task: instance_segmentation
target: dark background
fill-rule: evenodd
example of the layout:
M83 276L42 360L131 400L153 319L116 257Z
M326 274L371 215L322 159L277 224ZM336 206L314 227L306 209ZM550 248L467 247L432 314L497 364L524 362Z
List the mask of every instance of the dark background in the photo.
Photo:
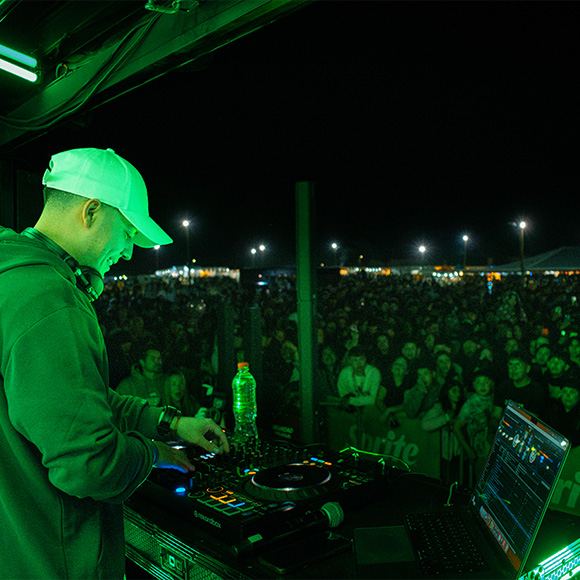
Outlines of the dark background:
M268 248L255 265L292 264L295 260L295 181L312 180L316 188L316 259L333 265L332 240L340 244L339 261L349 264L373 265L401 260L419 261L417 246L427 245L426 263L462 264L465 232L468 236L468 264L499 264L519 259L519 232L511 222L526 219L525 255L533 255L565 245L580 245L577 223L579 138L578 23L579 8L575 2L356 2L323 0L308 6L217 51L194 66L168 74L84 115L15 151L19 164L42 173L52 153L74 147L111 147L138 167L149 186L151 213L176 242L159 250L160 266L186 262L186 240L181 220L191 219L191 255L199 265L251 266L250 249L263 242ZM116 266L115 272L145 272L154 269L153 250L137 250L133 262Z

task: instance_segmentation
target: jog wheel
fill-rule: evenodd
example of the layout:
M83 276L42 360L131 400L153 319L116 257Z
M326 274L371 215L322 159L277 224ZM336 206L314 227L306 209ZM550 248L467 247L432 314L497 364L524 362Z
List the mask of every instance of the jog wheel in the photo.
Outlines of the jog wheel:
M247 481L244 488L249 495L258 499L272 501L284 501L289 500L293 501L312 498L325 494L334 486L331 472L327 467L301 463L293 463L279 466L260 471Z

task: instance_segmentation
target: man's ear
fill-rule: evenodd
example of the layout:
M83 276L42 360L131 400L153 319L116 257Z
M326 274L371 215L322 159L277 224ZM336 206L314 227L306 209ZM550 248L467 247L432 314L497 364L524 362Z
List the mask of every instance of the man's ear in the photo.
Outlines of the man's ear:
M97 199L89 199L83 204L82 209L82 217L83 223L85 227L90 228L94 223L96 216L98 212L102 207L102 203Z

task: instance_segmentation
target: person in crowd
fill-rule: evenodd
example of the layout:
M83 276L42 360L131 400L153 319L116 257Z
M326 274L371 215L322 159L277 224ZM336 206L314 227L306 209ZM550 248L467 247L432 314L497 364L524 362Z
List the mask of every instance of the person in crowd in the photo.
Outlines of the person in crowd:
M282 354L282 346L289 338L289 333L287 325L284 321L279 321L275 328L271 329L270 335L267 340L268 344L263 353L264 376L267 381L276 380L278 376L278 370L280 366L284 364L284 358Z
M553 399L549 408L548 422L554 428L569 439L573 447L580 445L580 370L574 366L566 372L561 384L560 391L561 395L559 399Z
M421 344L420 348L421 352L422 352L428 356L432 356L434 353L434 349L436 345L436 336L433 334L427 334L424 338Z
M124 330L119 330L116 332L112 333L106 341L109 366L109 385L112 389L116 390L120 382L131 374L132 365L130 356L132 343L131 338L128 332Z
M476 475L483 467L482 463L487 456L490 446L490 435L494 433L501 415L501 407L494 404L494 385L493 380L488 373L481 372L475 378L473 384L473 395L467 399L461 408L454 424L454 432L460 444L465 451L469 460L474 466Z
M415 385L404 392L404 411L409 418L415 418L432 408L439 398L441 390L441 385L433 380L434 370L434 365L431 359L422 356L417 363L417 371Z
M415 370L421 351L416 342L411 340L407 340L403 345L401 349L401 354L406 358L409 365L409 371Z
M421 350L416 341L410 340L406 340L402 345L400 352L407 361L408 365L409 380L413 383L415 382L417 374L417 365L421 357Z
M276 346L270 345L269 349L275 348L275 351L279 357L276 368L264 366L264 377L263 382L265 388L258 389L257 395L258 399L258 406L260 410L258 417L259 427L262 433L268 433L274 423L283 425L295 420L296 415L299 414L300 398L300 380L298 350L296 345L290 340L286 338L281 344L277 344L279 339L275 338ZM283 331L283 337L292 337L292 331Z
M374 405L376 400L381 381L381 375L379 370L375 367L367 363L366 355L362 348L358 347L354 347L348 352L349 361L349 365L341 370L338 380L337 388L339 397L340 397L345 408L351 407L363 407L369 405Z
M160 350L150 345L141 345L137 350L137 357L138 362L131 368L131 375L120 382L117 388L117 392L122 395L128 395L137 396L145 399L153 406L159 405L164 388L165 375L163 373L163 360Z
M513 353L523 350L520 345L517 339L513 337L509 337L503 345L498 362L501 362L506 364ZM530 358L527 354L526 357Z
M383 377L387 376L391 366L392 358L389 339L386 333L379 333L375 335L375 341L371 351L370 362L379 369Z
M151 332L146 329L144 317L136 314L129 315L127 329L129 333L132 343L136 344L140 344L154 340L154 337Z
M345 336L344 348L346 355L347 359L352 348L360 346L360 348L364 350L364 347L360 343L361 337L361 333L359 330L358 324L354 323L350 325L348 332Z
M507 322L514 325L523 322L527 321L527 316L521 301L520 297L517 292L510 290L502 297L502 301L497 311L497 317L499 321Z
M480 343L469 337L464 340L461 345L461 350L456 358L458 364L462 370L463 378L467 384L471 384L474 376L475 370L479 362L480 353L482 349Z
M185 375L179 369L173 369L165 375L163 392L161 400L161 404L175 407L179 409L188 416L195 417L202 407L187 387Z
M125 565L125 550L122 503L145 481L153 466L170 467L186 472L194 468L184 452L162 443L177 437L217 453L229 451L227 437L214 421L183 416L174 408L153 407L143 398L120 395L110 388L106 349L94 303L103 292L105 274L118 259L130 260L134 245L145 247L171 243L171 238L149 217L146 185L136 168L111 150L84 148L54 154L43 177L44 206L36 225L19 233L0 227L0 426L0 520L2 524L1 576L13 580L50 579L61 578L123 580Z
M432 432L439 430L440 434L440 450L441 459L440 472L445 481L457 480L460 475L460 445L454 431L454 425L458 414L465 400L463 387L460 381L456 379L443 385L439 399L432 408L425 413L421 421L421 427L426 431Z
M464 390L459 380L455 379L443 385L441 390L439 399L432 408L427 411L422 418L421 423L422 428L426 431L434 431L445 426L453 427L455 420L464 401Z
M390 370L382 380L382 385L380 386L376 401L377 407L381 414L380 421L385 423L389 426L396 426L396 414L404 410L404 392L410 386L408 383L408 363L406 358L401 356L395 359L392 364Z
M568 348L569 362L576 365L580 367L580 338L577 333L570 333L567 348Z
M184 324L175 320L171 320L168 326L168 332L166 340L166 348L164 348L164 363L170 368L184 368L192 370L195 360L199 365L198 354L193 350L190 338Z
M543 381L544 376L548 369L548 363L551 353L551 349L549 344L541 344L536 349L535 355L533 357L531 363L530 376L534 379L543 384Z
M545 391L541 384L529 376L530 366L529 358L524 351L515 351L510 354L508 361L508 379L498 385L496 398L498 405L505 405L507 400L512 400L521 405L527 410L535 414L541 418L545 411L545 404L546 400Z
M531 338L529 345L530 354L532 358L533 363L538 351L542 346L546 346L550 349L550 339L544 335L540 335L535 338Z
M493 353L492 349L488 347L484 347L479 352L478 360L471 374L469 383L464 377L464 384L469 385L473 385L473 381L476 375L481 372L487 372L496 385L500 381L503 375L497 372L497 367L494 363Z
M546 326L549 336L560 336L562 332L569 328L571 324L570 317L564 314L564 308L562 304L555 304L553 308L549 321L546 322Z
M332 397L338 396L337 387L338 379L341 369L339 362L340 358L337 352L338 348L329 341L322 347L318 369L319 377L319 393L321 398Z
M283 363L279 368L279 376L281 388L281 401L282 407L286 410L292 408L297 412L300 405L300 400L299 385L300 381L299 360L299 355L297 346L289 340L282 344L281 351Z
M446 348L445 350L440 350L434 357L435 363L434 367L433 380L438 383L442 388L446 383L450 383L455 379L460 379L460 373L458 368L452 361L452 360Z
M567 358L567 352L561 347L557 346L551 349L551 355L547 363L547 371L543 376L543 382L546 387L548 397L551 399L559 399L561 395L561 387L565 379L566 373L570 367Z

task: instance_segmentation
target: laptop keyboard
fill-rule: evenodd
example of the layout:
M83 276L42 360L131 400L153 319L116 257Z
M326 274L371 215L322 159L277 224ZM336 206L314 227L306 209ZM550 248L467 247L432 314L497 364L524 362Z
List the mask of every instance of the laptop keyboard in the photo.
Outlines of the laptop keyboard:
M422 573L426 575L435 575L451 572L461 574L485 570L489 568L476 544L469 533L460 517L452 511L433 513L405 514L405 520L406 527Z

